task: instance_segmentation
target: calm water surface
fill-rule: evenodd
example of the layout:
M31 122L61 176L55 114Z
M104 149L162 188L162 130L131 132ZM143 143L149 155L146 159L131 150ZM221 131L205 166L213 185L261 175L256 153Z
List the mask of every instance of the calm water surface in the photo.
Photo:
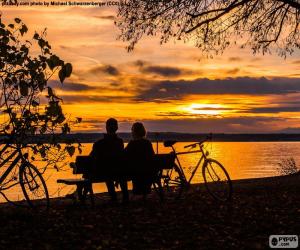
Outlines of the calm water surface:
M300 162L300 142L214 142L207 145L206 148L210 153L210 157L218 160L224 165L232 179L240 179L275 176L280 174L278 167L278 163L283 159L293 157L298 165ZM56 180L60 178L74 178L71 168L60 172L51 169L44 177L47 181L48 189L51 197L62 196L75 190L75 187L70 186L66 186L62 184L57 184ZM180 157L181 163L188 178L193 166L199 161L199 154L188 154ZM17 200L23 199L23 195L18 187L13 190L6 192L10 199ZM91 150L93 144L83 144L83 151L82 155L87 155ZM95 184L95 192L107 192L104 184ZM159 153L166 153L170 152L170 148L166 148L159 142ZM179 151L184 151L183 147L189 143L180 142L176 144L175 148ZM202 178L199 171L192 182L202 182ZM153 147L156 152L156 144L153 142ZM67 160L68 161L74 161L74 157Z

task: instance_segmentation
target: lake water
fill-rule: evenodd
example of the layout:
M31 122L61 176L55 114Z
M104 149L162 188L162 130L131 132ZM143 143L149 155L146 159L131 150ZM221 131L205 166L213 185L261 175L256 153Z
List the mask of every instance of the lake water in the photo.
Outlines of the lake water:
M298 167L298 162L300 165L300 142L214 142L206 145L206 150L210 151L210 157L217 160L224 165L232 180L239 179L265 177L280 175L279 167L278 163L283 159L294 157ZM60 172L53 170L49 171L45 176L50 196L52 197L63 196L74 191L76 187L66 186L62 184L57 184L56 180L60 178L74 178L72 170L68 168L64 171ZM199 159L199 154L181 155L180 160L185 172L188 178L191 171L191 167L195 165ZM21 190L17 187L12 190L6 191L7 196L11 199L16 200L24 199ZM82 155L87 155L91 150L93 144L83 144L83 151ZM106 187L102 184L94 184L95 190L97 192L106 192ZM158 144L159 153L166 153L170 152L170 148L166 148L160 143ZM183 147L189 143L180 142L175 145L176 150L180 151L184 151ZM199 171L192 182L202 182L201 171ZM68 161L74 161L74 157L66 160ZM152 147L156 150L156 145L154 142Z

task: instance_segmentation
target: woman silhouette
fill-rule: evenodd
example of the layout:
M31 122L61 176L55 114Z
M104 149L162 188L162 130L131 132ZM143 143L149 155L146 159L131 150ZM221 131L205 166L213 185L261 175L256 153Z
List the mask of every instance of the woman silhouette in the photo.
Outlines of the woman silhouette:
M152 169L151 163L154 155L154 151L151 143L146 137L146 131L142 123L136 121L133 125L131 130L133 139L130 141L125 149L126 154L129 160L130 165L134 174L133 181L133 194L141 194L145 195L151 192L151 184L152 182L151 177Z

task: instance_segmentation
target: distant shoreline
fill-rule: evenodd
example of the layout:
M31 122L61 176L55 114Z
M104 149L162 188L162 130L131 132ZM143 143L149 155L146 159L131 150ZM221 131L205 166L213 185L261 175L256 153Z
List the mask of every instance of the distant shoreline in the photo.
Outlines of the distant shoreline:
M212 134L212 140L218 142L282 142L287 142L300 141L300 134L285 134L280 134ZM207 137L208 134L193 134L183 133L163 132L159 133L149 132L146 137L153 142L157 141L162 142L166 140L175 140L181 142L193 142L202 140ZM62 141L69 140L75 140L81 143L91 143L103 137L103 133L76 133L74 134L70 134L62 138L61 137ZM131 138L131 133L118 133L119 137L121 137L127 143Z
M300 134L212 134L212 140L219 142L278 142L283 141L289 142L296 141L300 141ZM155 143L157 141L162 142L166 140L175 140L181 142L191 142L198 141L202 140L207 137L208 134L194 134L180 133L166 132L158 133L150 132L147 134L147 138ZM78 133L74 134L71 134L67 136L78 140L83 143L89 143L93 142L99 138L103 137L103 133L94 133L90 134L86 133ZM118 135L126 142L131 139L131 133L119 133Z
M285 133L271 134L226 134L217 133L212 135L212 141L219 142L300 142L300 134L289 134ZM184 133L164 132L158 133L152 132L147 133L147 138L153 142L157 141L162 142L166 140L175 140L179 142L190 142L201 141L209 135L207 134L192 134ZM74 134L62 135L57 135L57 142L61 142L61 143L74 141L82 143L93 143L99 139L103 138L103 133L72 133ZM50 135L46 135L40 136L30 137L27 143L47 143L50 139ZM131 133L118 133L119 137L120 137L125 141L123 142L128 142L131 138Z

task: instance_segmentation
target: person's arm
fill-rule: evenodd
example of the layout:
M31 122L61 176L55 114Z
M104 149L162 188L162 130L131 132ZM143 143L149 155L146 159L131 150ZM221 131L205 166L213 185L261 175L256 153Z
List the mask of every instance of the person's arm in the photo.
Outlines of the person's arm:
M89 156L94 158L95 157L96 147L96 143L94 143L92 149L92 150L89 155Z
M153 156L155 153L152 146L152 144L148 139L148 145L150 154Z
M124 149L124 144L122 139L119 139L118 142L117 147L118 147L116 152L117 154L117 156L123 157L124 155L125 150Z
M123 152L124 149L124 143L122 139L120 139L120 147Z

